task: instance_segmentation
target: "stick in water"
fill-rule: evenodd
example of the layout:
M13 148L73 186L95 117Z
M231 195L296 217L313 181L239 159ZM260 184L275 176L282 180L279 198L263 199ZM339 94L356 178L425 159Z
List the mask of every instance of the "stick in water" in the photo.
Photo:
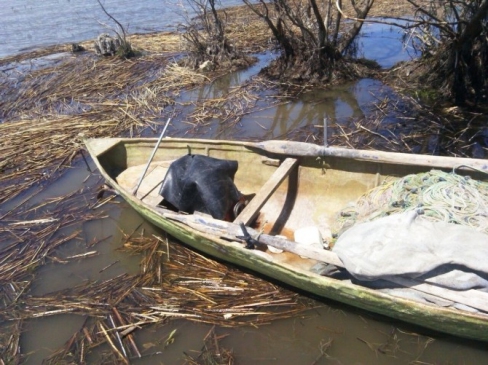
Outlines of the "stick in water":
M327 117L324 117L323 122L323 129L324 127L323 136L324 140L323 141L323 146L326 148L328 148L328 137L327 132L328 122Z
M136 187L133 192L133 195L137 195L136 194L149 167L149 166L153 159L156 153L165 133L171 119L172 118L169 118L160 136L147 164L140 178Z

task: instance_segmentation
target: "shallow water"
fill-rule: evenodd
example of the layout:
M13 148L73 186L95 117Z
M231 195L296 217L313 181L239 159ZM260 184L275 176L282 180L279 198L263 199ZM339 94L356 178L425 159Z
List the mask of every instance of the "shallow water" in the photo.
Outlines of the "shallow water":
M361 29L361 36L358 41L359 50L359 56L369 59L373 59L377 61L382 68L391 68L398 62L412 59L419 56L419 52L415 50L412 44L411 38L407 37L406 41L403 40L404 33L398 28L389 24L375 23L370 23L366 22ZM374 21L383 21L387 23L396 23L406 25L406 21L395 20L386 18L378 18Z
M352 364L480 364L488 362L487 345L427 332L423 329L326 300L312 301L316 308L295 317L275 321L269 325L228 328L216 327L216 334L225 337L218 342L222 349L232 350L237 365L267 364L315 364ZM100 208L106 217L82 225L81 240L74 240L62 246L56 253L56 257L63 258L93 250L97 251L96 256L62 263L52 262L41 267L33 283L30 294L36 296L46 295L90 281L107 280L123 273L136 274L139 270L140 257L125 254L119 250L123 243L126 235L144 230L146 236L162 233L149 225L122 200L116 199L117 204L108 204ZM163 326L147 326L135 332L135 339L143 358L132 359L132 364L182 364L186 353L195 357L202 350L202 340L213 326L182 320L175 320ZM25 364L39 364L54 351L62 347L84 324L85 316L63 314L24 321L24 330L20 344L23 353L28 355L25 359ZM36 199L56 198L82 187L95 192L101 183L96 173L90 174L80 160L73 168ZM103 363L103 351L112 352L108 344L94 350L87 359L89 364ZM173 343L167 346L164 341L173 330L176 330ZM92 247L87 247L89 242L105 239Z
M96 0L73 1L69 0L0 0L0 16L2 23L0 30L0 58L33 49L38 47L82 41L95 38L101 33L117 29L115 23L107 17ZM140 0L136 1L120 0L101 0L102 3L109 14L119 21L128 33L145 33L166 30L174 30L179 23L192 16L191 11L185 1L175 0ZM227 6L239 4L239 0L226 0L221 2Z
M227 335L219 344L224 348L233 350L237 364L488 364L488 349L486 345L426 332L422 329L376 316L329 301L314 301L315 309L296 317L280 320L266 326L238 328L216 328L218 335ZM139 272L140 257L127 255L119 250L123 244L125 235L144 230L146 235L160 232L146 222L120 199L115 203L100 208L106 217L88 222L77 228L81 230L80 239L70 241L58 249L55 256L61 258L96 250L95 256L61 263L51 262L39 268L29 295L45 295L90 281L105 280L124 273L134 274ZM391 91L378 81L366 79L338 87L333 90L305 94L295 102L261 110L242 119L236 128L226 128L216 121L200 129L198 136L212 138L267 139L280 137L294 130L321 123L325 116L342 127L370 113L375 100L391 95ZM94 0L81 4L65 0L43 2L27 0L0 1L0 14L4 22L0 31L1 53L12 54L34 46L77 41L95 37L102 28L97 21L104 18ZM135 336L144 358L132 360L133 364L182 364L185 353L196 356L202 347L202 340L212 326L179 320L163 326L150 326L138 331ZM82 327L86 317L66 314L25 321L20 345L26 364L38 364L67 341ZM166 29L169 23L164 24L165 16L174 19L174 13L168 13L167 3L160 1L141 1L136 3L124 1L107 0L103 3L133 32ZM34 205L48 199L62 197L81 188L95 192L102 183L96 174L90 174L82 161L78 160L62 177L28 203ZM364 56L374 58L384 67L391 67L395 61L411 56L407 53L397 56L402 50L399 34L372 26L365 29L367 36L362 40ZM256 74L273 55L264 53L257 64L244 72L232 74L210 86L183 94L182 100L193 101L225 95L233 87L240 85ZM93 352L89 363L101 363L103 351L111 352L107 345ZM186 134L185 127L174 124L167 134L174 136ZM164 339L176 328L175 342L165 348ZM19 198L0 207L5 212L23 198ZM127 10L138 6L137 17ZM92 248L87 244L98 240L103 240ZM43 67L43 61L38 65L26 64L26 67ZM117 2L117 9L110 8Z

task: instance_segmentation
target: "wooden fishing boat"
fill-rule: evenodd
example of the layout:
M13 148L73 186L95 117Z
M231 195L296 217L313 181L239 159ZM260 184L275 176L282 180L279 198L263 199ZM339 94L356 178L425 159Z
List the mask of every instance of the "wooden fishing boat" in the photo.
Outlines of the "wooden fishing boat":
M433 285L402 278L391 279L396 284L476 308L476 312L431 304L394 296L371 288L316 273L312 268L322 261L340 267L344 265L333 251L294 243L293 233L305 227L314 227L323 234L331 229L341 209L354 199L388 179L398 178L410 174L429 171L433 168L446 170L456 168L459 174L469 174L461 165L473 167L468 171L471 177L483 181L487 180L488 162L484 160L405 154L326 147L306 143L284 141L248 142L166 138L162 139L138 139L109 138L85 140L86 147L106 181L138 212L149 221L194 249L219 259L248 269L312 294L427 328L453 335L483 341L488 341L488 294L477 290L460 291L446 290ZM235 185L245 194L256 194L232 222L212 218L204 214L183 214L160 205L162 198L157 192L171 163L190 152L192 154L237 161L239 166L234 178ZM258 249L247 249L242 224L250 236L265 246ZM279 254L273 247L284 250Z

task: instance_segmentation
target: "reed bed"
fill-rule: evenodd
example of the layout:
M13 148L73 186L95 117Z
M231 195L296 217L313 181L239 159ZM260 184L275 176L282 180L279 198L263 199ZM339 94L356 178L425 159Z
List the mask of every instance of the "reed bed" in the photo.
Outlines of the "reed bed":
M142 57L136 60L123 60L112 58L94 58L90 55L69 58L50 67L3 78L0 82L9 90L8 96L0 98L0 135L9 137L0 140L0 202L10 199L29 188L50 179L52 175L70 164L75 157L79 158L82 147L80 134L90 137L103 136L138 135L147 130L156 132L165 118L165 108L173 104L179 90L205 82L205 77L168 63L167 58L163 56Z
M303 311L307 306L306 302L301 303L297 294L282 289L268 282L202 256L178 244L170 242L167 244L159 238L142 237L125 242L125 249L129 254L143 250L143 257L141 261L141 273L137 275L123 274L102 282L91 282L39 297L24 298L22 307L2 315L11 319L20 319L44 317L60 313L71 313L93 317L103 317L114 308L126 318L125 322L137 327L148 324L156 324L174 318L185 318L197 322L217 324L224 327L229 327L252 324L259 325Z
M154 135L159 131L168 116L177 117L186 105L179 105L177 99L183 90L212 82L223 73L203 74L179 66L172 58L185 47L177 33L130 36L129 40L142 54L135 59L97 58L90 51L77 55L67 54L60 60L43 67L24 68L17 64L29 59L67 51L69 46L58 46L1 60L0 65L12 64L14 68L0 75L0 113L0 218L0 330L0 359L5 363L17 363L21 360L19 344L23 324L31 319L66 313L86 317L85 323L64 345L45 360L45 364L84 363L90 354L103 346L103 363L127 363L146 354L136 343L137 331L145 326L164 325L172 320L182 319L224 327L267 324L275 320L296 315L311 307L311 303L293 293L266 281L206 258L164 237L128 235L123 243L125 254L140 257L140 271L137 275L122 274L103 281L90 282L41 296L31 296L29 291L37 269L49 261L67 265L71 260L84 260L97 252L96 242L84 242L81 231L83 223L106 217L111 203L117 201L116 197L96 198L103 181L93 174L85 186L66 195L44 201L39 197L65 170L84 160L81 136L94 137ZM329 142L333 144L372 148L416 151L429 131L412 126L410 115L402 114L411 133L402 135L400 142L391 135L399 132L392 126L383 124L387 102L378 101L378 117L346 125L331 125L337 131ZM227 126L237 125L244 115L256 110L261 92L279 86L256 78L245 85L236 87L222 97L199 101L189 118L190 132L217 119ZM235 45L250 52L262 51L270 47L267 29L249 10L227 10L229 22L227 32ZM188 364L203 363L205 357L217 363L232 363L232 355L216 359L211 354L217 353L219 336L212 332L205 337L201 356L186 359ZM322 127L317 124L281 137L321 143ZM72 242L84 243L86 250L70 257L61 257L58 248ZM270 104L286 102L292 96L284 95L265 101ZM89 50L92 42L83 42L83 46ZM278 85L292 90L297 85ZM429 125L434 131L440 122ZM405 112L395 105L399 114Z
M103 111L92 111L79 116L64 116L48 118L30 119L17 121L13 123L0 123L0 134L9 138L4 138L0 143L0 153L1 157L0 168L0 203L12 198L32 187L38 187L58 177L60 172L69 167L75 158L80 158L82 148L80 133L89 136L112 136L123 132L135 122L121 113L118 115L114 112L110 118L106 107Z
M90 55L66 57L65 61L52 67L42 68L29 73L27 77L21 79L17 87L13 89L9 96L3 99L0 104L4 118L22 117L28 112L28 116L37 115L51 115L64 114L71 115L95 109L99 106L121 104L121 96L125 93L152 78L156 77L165 66L164 60L157 58L140 59L136 62L114 58L95 58Z
M162 325L171 320L182 319L228 327L247 325L259 326L281 318L287 318L310 308L310 304L297 295L258 278L204 257L180 245L158 237L127 237L123 250L132 255L142 255L139 275L122 274L102 282L92 282L38 297L28 296L15 305L10 305L1 311L3 320L17 321L68 313L82 315L87 318L83 327L71 337L64 347L55 352L46 363L55 364L65 361L83 363L91 351L103 344L108 345L108 355L115 362L129 363L131 359L147 355L143 349L138 348L134 339L139 329L147 325Z

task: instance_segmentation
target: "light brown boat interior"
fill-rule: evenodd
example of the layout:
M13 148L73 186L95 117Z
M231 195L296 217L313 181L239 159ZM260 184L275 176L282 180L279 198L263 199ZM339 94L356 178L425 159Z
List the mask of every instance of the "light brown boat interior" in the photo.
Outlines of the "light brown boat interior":
M234 183L243 194L258 194L234 222L241 221L261 232L273 235L282 235L293 241L295 230L306 227L317 227L326 241L330 241L332 233L336 233L338 216L341 210L369 190L379 185L386 179L393 179L410 173L430 170L425 167L370 163L361 162L360 164L348 159L325 157L321 158L311 157L283 158L251 149L241 145L226 144L210 145L196 141L190 145L170 141L160 146L147 170L135 196L150 206L157 206L163 198L158 194L161 184L170 165L174 160L188 153L199 154L222 159L238 160L239 166ZM118 152L120 170L114 172L114 176L121 187L132 192L136 188L145 169L154 144L143 145L137 144L137 150L128 151L133 147L127 142ZM318 262L289 253L274 254L268 251L275 262L287 263L305 269L309 269ZM113 153L110 162L105 166L113 166Z
M241 145L223 144L207 146L203 143L195 142L190 145L170 141L161 145L147 171L136 195L149 205L157 205L162 200L158 194L160 185L171 162L189 152L223 159L238 160L239 166L235 179L235 184L242 193L247 194L255 193L264 197L257 209L258 215L254 225L267 233L280 234L291 237L296 229L309 226L315 226L322 230L333 229L340 211L367 191L381 184L384 180L398 178L407 174L428 171L430 167L387 164L382 164L371 162L357 162L349 159L328 157L302 157L283 159L263 152L259 153ZM124 146L116 147L119 151L110 154L111 164L107 163L106 167L114 165L113 156L117 154L120 160L118 164L119 169L112 174L121 186L130 191L135 189L148 161L153 145L149 143L141 148L141 142L134 146L138 151L125 152L133 147L125 142ZM103 164L103 154L100 159Z
M249 219L245 223L252 224L255 228L263 229L265 233L280 234L292 238L294 230L301 227L316 226L325 231L332 226L339 210L382 180L378 174L346 172L329 168L325 164L322 169L318 164L304 166L299 161L280 171L281 160L244 151L238 145L236 149L200 149L192 145L191 153L200 154L223 159L235 159L240 163L235 178L235 184L242 193L247 194L254 193L258 194L251 202L258 200L261 192L262 201L255 213L256 219ZM187 147L166 149L163 145L158 152L154 160L150 165L135 195L149 205L158 205L162 199L158 192L170 163L187 152ZM135 189L147 163L138 164L134 161L129 161L128 167L115 178L121 186L130 191Z
M486 293L475 290L461 291L447 290L413 280L399 281L394 278L389 281L399 285L446 299L454 303L462 303L482 311L478 313L429 304L385 294L376 290L318 274L311 269L317 262L330 263L341 268L343 264L333 251L304 248L301 244L275 237L281 234L292 240L295 230L306 227L316 227L326 239L331 232L340 233L337 229L340 212L366 192L385 181L437 169L451 171L456 166L456 173L468 175L474 179L486 181L486 175L481 172L458 168L461 163L488 172L488 165L482 160L449 158L419 155L391 154L378 151L367 151L332 148L324 150L314 145L282 141L271 141L260 143L180 139L164 139L152 158L135 196L133 194L154 151L156 139L96 139L86 142L90 152L108 182L144 217L193 248L219 259L245 267L311 293L415 324L468 338L488 340L486 329L488 325ZM157 206L163 200L157 193L171 162L188 153L238 161L239 166L234 181L238 189L245 194L255 193L254 203L248 204L246 214L236 218L245 222L252 235L269 245L284 248L284 253L272 253L263 246L258 250L244 250L244 243L235 237L243 233L238 224L208 219L204 216L179 214Z

